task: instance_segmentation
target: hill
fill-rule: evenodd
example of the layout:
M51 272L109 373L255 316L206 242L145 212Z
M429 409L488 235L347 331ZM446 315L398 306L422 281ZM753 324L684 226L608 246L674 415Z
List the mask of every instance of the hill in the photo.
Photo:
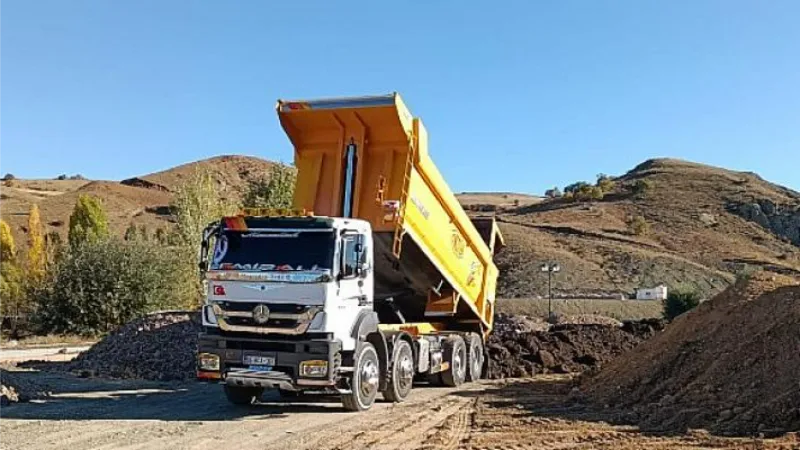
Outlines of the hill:
M217 182L224 196L233 201L238 201L248 181L266 175L273 163L259 158L235 155L224 155L182 165L166 170L120 181L64 180L26 180L18 179L4 182L2 188L2 218L8 222L19 246L24 247L28 215L31 204L37 203L47 232L56 231L66 240L69 217L79 195L87 194L100 198L105 209L113 232L122 235L129 225L144 226L152 233L158 228L167 228L171 226L169 208L175 188L198 169L207 170Z
M757 268L800 275L800 193L768 182L751 173L737 172L678 160L660 159L646 161L620 177L612 178L613 186L600 201L576 202L564 198L546 199L526 194L465 192L457 195L467 210L496 213L508 245L498 257L501 274L498 296L521 298L547 295L547 280L539 269L545 260L558 260L563 270L554 277L554 292L563 297L596 297L631 293L636 288L664 283L672 287L688 284L709 295L729 285L739 273ZM228 199L238 200L248 181L267 173L273 162L247 156L220 156L117 182L81 180L14 180L2 186L2 217L11 225L19 246L24 246L24 232L30 205L38 202L47 231L59 231L65 238L69 216L79 194L90 194L101 198L109 216L113 231L121 235L129 224L144 225L152 232L159 227L171 227L169 207L175 187L199 167L209 170ZM649 233L636 235L628 224L630 218L640 216L649 226ZM643 194L636 186L650 186Z
M679 160L656 159L644 162L624 175L613 179L613 188L600 201L576 202L563 198L549 200L533 205L496 211L509 246L497 257L501 271L500 290L504 296L517 297L541 296L547 293L546 278L540 271L540 264L546 260L558 260L563 270L555 276L554 290L562 295L577 297L616 292L630 293L637 287L650 287L663 283L669 286L689 285L708 295L719 291L731 283L737 274L757 268L796 275L800 273L800 240L790 232L800 230L800 194L789 189L770 183L751 173L737 172ZM628 224L629 220L640 215L650 227L649 233L636 235ZM637 186L648 192L636 194Z

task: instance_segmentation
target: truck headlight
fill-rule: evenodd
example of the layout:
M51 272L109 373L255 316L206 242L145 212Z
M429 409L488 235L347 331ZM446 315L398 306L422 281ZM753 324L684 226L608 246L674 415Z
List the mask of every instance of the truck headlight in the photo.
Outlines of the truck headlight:
M219 356L214 354L208 353L200 353L198 356L198 365L200 370L207 371L220 371L220 360Z
M300 375L304 377L323 377L327 375L328 363L327 361L319 360L311 360L307 361L300 362Z
M215 326L218 325L217 318L213 310L213 305L204 305L203 308L203 313L204 325L211 325Z

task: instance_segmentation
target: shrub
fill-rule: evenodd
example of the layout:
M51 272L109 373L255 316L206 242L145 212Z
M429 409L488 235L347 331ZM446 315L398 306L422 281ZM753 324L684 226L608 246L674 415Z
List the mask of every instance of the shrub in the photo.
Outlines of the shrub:
M50 333L66 333L93 334L106 332L140 315L161 309L185 306L188 280L181 268L184 263L179 254L161 246L153 245L140 241L123 241L114 237L103 241L86 241L78 245L70 246L50 271L47 282L33 294L38 306L35 319L42 331Z
M678 289L669 292L667 299L663 301L663 314L664 318L670 321L676 317L694 308L699 305L701 299L700 294L696 291L688 289Z
M629 219L628 223L628 227L629 231L635 235L639 236L648 234L650 231L650 225L643 216L638 215Z
M636 195L641 198L645 198L653 189L655 185L651 180L643 179L638 179L632 184L631 191Z
M87 241L101 240L105 238L109 235L108 226L108 220L99 199L86 195L80 195L70 217L68 237L70 246L77 246Z
M9 173L7 173L3 176L2 181L8 181L15 180L16 178L13 174Z
M4 221L0 220L0 316L9 318L12 334L16 335L18 319L26 313L28 309L24 292L24 274L18 265L16 248L10 226Z
M579 181L569 185L564 188L564 193L572 193L574 194L583 189L585 189L592 186L588 183L583 181Z
M60 181L67 180L68 178L66 174L62 174L58 176L55 179Z
M597 181L596 186L604 193L610 192L615 187L615 183L611 177L602 173L597 175Z
M549 189L545 191L545 196L549 198L557 198L562 196L562 194L558 187L554 187L551 189Z
M575 191L573 193L575 200L580 201L602 200L604 193L599 187L586 184L584 184Z
M291 208L293 201L293 197L296 181L296 172L294 168L290 166L281 164L274 164L270 169L270 173L268 177L255 180L249 183L247 192L244 197L244 206L256 208Z

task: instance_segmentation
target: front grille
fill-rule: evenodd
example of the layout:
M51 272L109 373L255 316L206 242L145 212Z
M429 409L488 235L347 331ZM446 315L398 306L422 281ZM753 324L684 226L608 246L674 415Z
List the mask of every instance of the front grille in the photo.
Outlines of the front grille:
M313 306L293 304L272 304L253 302L222 302L212 302L212 308L220 323L221 328L227 331L236 331L264 333L282 333L297 334L305 332L313 319L321 310L321 306ZM259 305L267 306L268 310L267 321L261 322L256 320Z

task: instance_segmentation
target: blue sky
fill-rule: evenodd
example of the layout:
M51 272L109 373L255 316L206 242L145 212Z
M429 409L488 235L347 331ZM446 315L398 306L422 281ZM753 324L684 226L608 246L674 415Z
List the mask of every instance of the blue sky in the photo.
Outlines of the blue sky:
M0 14L0 84L1 170L24 178L79 173L91 178L120 179L219 154L246 154L290 161L292 149L280 128L273 108L277 98L303 98L400 92L414 114L423 118L430 133L432 157L455 191L512 191L537 193L600 173L621 174L647 158L671 156L757 173L768 179L800 190L800 1L547 1L486 2L454 1L413 2L141 1L47 1L4 0Z

